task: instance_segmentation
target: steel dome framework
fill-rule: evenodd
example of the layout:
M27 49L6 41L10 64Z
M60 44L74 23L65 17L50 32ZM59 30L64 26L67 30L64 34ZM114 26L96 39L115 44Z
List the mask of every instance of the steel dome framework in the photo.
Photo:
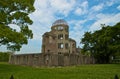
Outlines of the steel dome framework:
M52 24L52 26L61 25L68 25L68 24L65 20L61 19L57 20Z

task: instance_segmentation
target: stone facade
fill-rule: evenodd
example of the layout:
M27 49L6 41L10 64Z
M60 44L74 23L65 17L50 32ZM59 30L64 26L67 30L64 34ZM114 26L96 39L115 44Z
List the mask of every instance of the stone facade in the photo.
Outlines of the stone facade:
M52 25L51 30L50 32L47 32L43 34L42 47L42 53L34 54L26 54L12 55L10 61L11 64L28 65L31 66L68 66L73 65L86 64L90 64L94 63L94 58L80 54L80 48L76 48L76 41L73 39L69 38L69 27L66 21L60 19L60 20L55 21Z
M42 47L42 53L47 53L47 52L59 54L70 53L77 53L76 50L76 41L70 38L69 37L69 27L66 21L62 20L58 20L54 22L51 28L51 31L50 32L46 32L43 36Z

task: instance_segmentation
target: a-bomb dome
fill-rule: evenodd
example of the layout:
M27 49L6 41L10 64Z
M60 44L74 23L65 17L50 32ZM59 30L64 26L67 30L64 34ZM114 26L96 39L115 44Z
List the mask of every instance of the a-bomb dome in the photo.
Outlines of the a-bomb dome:
M56 20L52 25L52 26L61 25L68 25L66 21L62 19L58 19L60 20Z

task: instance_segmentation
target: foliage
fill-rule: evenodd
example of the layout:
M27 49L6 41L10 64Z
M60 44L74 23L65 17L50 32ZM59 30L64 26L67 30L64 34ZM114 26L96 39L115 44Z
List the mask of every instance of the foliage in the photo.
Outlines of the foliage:
M108 64L94 65L96 64L92 65L83 65L79 66L65 67L58 67L46 68L42 67L38 68L29 67L21 66L12 65L3 63L0 63L0 79L9 79L12 74L14 75L14 79L114 79L115 74L117 74L119 78L120 76L120 64Z
M33 6L34 0L0 0L0 17L1 15L0 20L0 46L2 45L6 45L7 47L7 49L14 51L19 51L21 47L23 44L27 44L29 38L30 39L31 39L33 35L31 30L27 27L33 23L31 19L30 19L28 15L35 10ZM15 26L15 24L17 28L17 25L20 29L20 31L17 31L10 26L12 23L12 26Z
M85 33L83 38L82 39L81 43L84 44L83 48L84 52L87 51L89 51L93 57L94 56L96 58L98 63L109 63L110 61L110 57L113 56L120 55L120 22L115 25L113 26L108 26L102 25L102 29L96 31L92 33L91 32L87 32Z
M10 52L0 52L0 61L3 62L8 62L9 58Z

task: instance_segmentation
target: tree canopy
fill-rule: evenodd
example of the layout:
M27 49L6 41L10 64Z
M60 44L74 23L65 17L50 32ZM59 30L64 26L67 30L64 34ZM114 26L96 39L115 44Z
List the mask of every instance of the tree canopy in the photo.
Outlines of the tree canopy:
M23 44L27 44L28 43L28 39L31 39L33 36L32 30L31 30L27 27L33 23L31 19L30 19L28 15L33 12L34 12L35 9L34 8L33 3L34 5L34 0L0 0L0 46L5 45L7 46L7 49L14 51L19 51ZM20 29L20 31L16 31L16 29L10 27L10 24L15 25L17 25Z
M120 22L118 23L117 24L113 26L109 26L101 25L102 27L103 28L92 33L91 32L87 32L85 33L83 39L82 37L81 43L84 44L83 49L84 53L85 51L89 51L91 54L91 55L95 57L98 63L108 63L110 62L110 58L111 56L120 55Z

